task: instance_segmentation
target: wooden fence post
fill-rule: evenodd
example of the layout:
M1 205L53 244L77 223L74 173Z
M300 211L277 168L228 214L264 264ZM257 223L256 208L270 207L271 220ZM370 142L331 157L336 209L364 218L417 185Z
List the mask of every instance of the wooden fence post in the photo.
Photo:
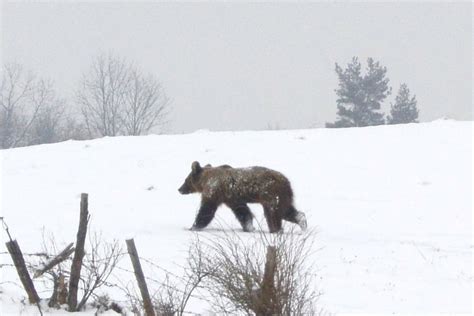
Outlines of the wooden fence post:
M68 304L70 312L76 311L77 303L77 298L78 286L82 265L82 261L85 253L84 250L85 241L87 230L87 225L89 220L88 205L88 194L82 192L81 196L80 209L80 218L75 250L71 268L69 283Z
M275 305L276 303L276 297L274 280L277 267L277 256L276 247L272 246L268 246L267 249L266 260L263 278L258 300L254 311L257 316L261 316L278 314L278 311Z
M11 256L19 276L24 288L27 293L30 304L38 304L40 300L33 283L28 271L20 248L16 240L12 240L8 242L7 241L6 246Z
M143 272L141 266L133 238L128 240L126 240L127 249L133 266L134 271L138 284L143 300L144 307L146 316L155 316L155 312L151 301L147 286Z

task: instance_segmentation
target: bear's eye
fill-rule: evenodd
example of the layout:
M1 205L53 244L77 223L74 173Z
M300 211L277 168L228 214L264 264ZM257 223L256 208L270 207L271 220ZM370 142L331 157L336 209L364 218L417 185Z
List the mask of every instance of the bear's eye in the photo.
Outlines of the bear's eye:
M194 190L196 190L199 178L198 180L198 177L196 175L189 177L189 183L190 187Z
M195 183L193 176L190 176L187 182L188 182L191 187L194 187L194 181Z

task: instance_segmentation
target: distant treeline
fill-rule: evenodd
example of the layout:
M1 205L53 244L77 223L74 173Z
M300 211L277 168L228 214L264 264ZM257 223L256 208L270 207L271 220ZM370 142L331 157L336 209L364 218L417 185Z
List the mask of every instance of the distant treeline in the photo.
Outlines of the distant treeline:
M152 132L162 133L168 121L168 116L171 103L156 75L147 73L121 57L110 55L100 55L93 59L88 69L83 73L73 97L69 101L58 95L51 81L44 79L16 63L4 64L0 86L0 149L56 142L72 139L79 140L90 139L107 136L142 135ZM382 103L392 92L387 75L387 69L371 58L367 59L367 66L364 75L358 58L354 57L344 69L336 63L335 70L339 80L339 85L335 91L337 96L337 120L332 123L326 123L326 127L356 127L387 124L396 124L417 122L418 114L416 97L411 95L406 84L402 84L387 116L380 112ZM280 129L279 125L268 125L267 129Z
M42 78L18 64L12 63L3 66L0 88L0 149L56 142L72 139L81 140L107 136L130 135L142 135L151 132L160 133L167 122L167 117L170 101L155 75L145 73L140 69L124 59L113 55L100 55L93 60L88 70L84 72L77 86L74 97L69 100L59 97L51 81Z

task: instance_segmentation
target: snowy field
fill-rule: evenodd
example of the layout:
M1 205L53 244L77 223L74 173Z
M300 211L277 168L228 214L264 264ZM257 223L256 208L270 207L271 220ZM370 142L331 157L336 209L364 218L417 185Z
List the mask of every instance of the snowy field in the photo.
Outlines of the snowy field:
M107 238L123 239L134 237L140 256L147 258L176 273L184 263L192 233L183 229L192 225L199 202L199 195L181 196L177 190L189 172L192 160L214 165L227 164L237 167L260 165L275 169L287 175L293 185L296 207L306 213L309 227L317 231L316 246L321 249L314 254L315 270L323 294L318 305L332 313L422 314L445 313L471 315L472 311L472 253L472 122L436 121L431 123L344 129L317 129L284 131L212 132L202 131L185 135L104 138L90 141L70 141L62 143L1 151L1 210L13 236L18 239L24 253L41 251L41 237L43 229L52 233L61 245L74 241L77 229L80 192L88 192L93 229L102 231ZM20 304L25 295L21 288L11 282L19 283L15 270L7 266L1 268L0 302L2 315L33 314L37 310ZM202 234L219 233L222 224L228 229L242 230L228 208L218 209L216 220ZM260 206L252 204L252 210L263 229L267 229ZM9 255L1 254L1 263L10 263ZM201 312L207 309L202 303L193 303ZM127 257L120 264L131 269ZM47 299L50 294L42 291L39 295ZM2 246L6 238L2 230Z

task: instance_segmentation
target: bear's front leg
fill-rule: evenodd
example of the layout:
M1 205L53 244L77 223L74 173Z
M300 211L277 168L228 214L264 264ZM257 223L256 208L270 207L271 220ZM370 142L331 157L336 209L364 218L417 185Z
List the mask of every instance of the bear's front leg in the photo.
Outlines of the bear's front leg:
M201 203L201 206L199 210L194 223L192 227L191 226L191 230L200 230L204 228L211 222L214 217L215 213L217 209L217 205L215 202L203 199Z

